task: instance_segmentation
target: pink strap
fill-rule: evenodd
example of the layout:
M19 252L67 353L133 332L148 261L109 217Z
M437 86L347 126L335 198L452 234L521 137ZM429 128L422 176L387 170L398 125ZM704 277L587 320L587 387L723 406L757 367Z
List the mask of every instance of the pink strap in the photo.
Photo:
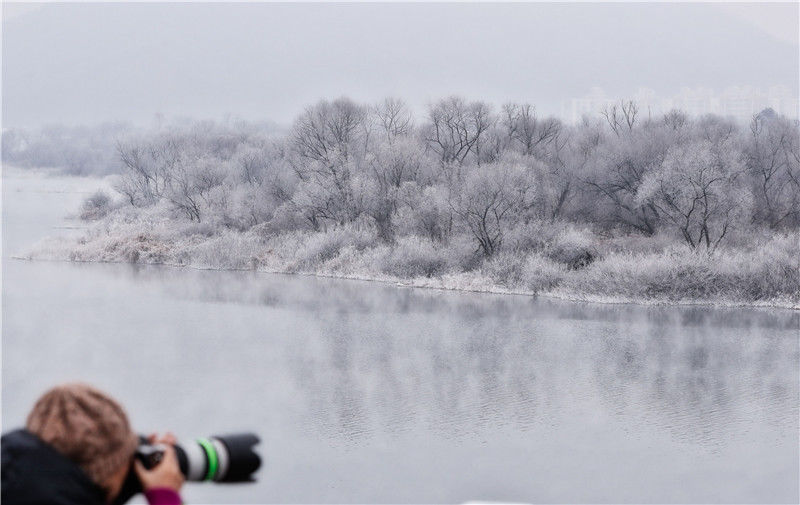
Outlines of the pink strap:
M174 490L167 488L154 488L145 492L145 496L149 505L181 505L182 501L180 495Z

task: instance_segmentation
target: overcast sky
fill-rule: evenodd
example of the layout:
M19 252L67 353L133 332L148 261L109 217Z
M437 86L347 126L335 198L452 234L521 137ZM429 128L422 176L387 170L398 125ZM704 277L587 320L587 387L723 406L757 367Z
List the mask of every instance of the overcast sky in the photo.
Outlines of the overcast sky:
M149 121L157 114L220 118L226 115L288 123L308 103L343 95L368 102L389 95L403 97L419 109L435 98L456 93L499 103L509 100L528 100L549 113L559 113L562 101L585 94L591 86L600 86L613 96L631 95L642 85L667 96L676 93L680 86L706 86L720 90L728 85L785 86L798 93L798 4L622 4L213 4L207 3L69 4L19 5L3 3L3 126L31 126L57 122L76 124L106 120Z

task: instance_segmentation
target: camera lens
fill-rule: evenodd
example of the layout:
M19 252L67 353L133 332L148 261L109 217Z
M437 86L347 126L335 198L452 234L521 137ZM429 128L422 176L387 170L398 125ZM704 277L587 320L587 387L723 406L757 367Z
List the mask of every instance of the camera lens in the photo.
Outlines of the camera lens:
M188 481L244 482L252 480L252 474L260 468L261 460L253 448L260 441L255 434L234 434L198 439L175 446L181 470Z

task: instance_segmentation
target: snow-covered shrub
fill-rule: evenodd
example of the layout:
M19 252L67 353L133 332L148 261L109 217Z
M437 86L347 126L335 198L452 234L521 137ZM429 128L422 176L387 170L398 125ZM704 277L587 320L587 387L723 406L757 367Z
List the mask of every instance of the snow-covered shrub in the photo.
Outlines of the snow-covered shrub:
M191 221L179 223L175 230L177 236L191 237L193 236L210 237L216 234L217 230L211 223L205 222L200 222Z
M480 267L484 260L483 256L475 246L471 238L464 235L458 235L453 237L443 244L438 245L442 250L454 270L462 272L474 271Z
M299 266L307 268L318 265L336 256L345 246L350 246L357 250L362 250L375 242L376 238L374 231L366 226L358 224L350 224L342 226L338 226L322 232L308 234L305 241L297 252L296 256Z
M577 269L582 268L592 263L597 255L597 251L594 245L594 238L588 230L571 227L566 227L563 231L556 236L553 242L550 246L547 254L549 258L557 262L562 263L573 269Z
M641 234L635 234L625 233L620 230L616 230L616 233L610 234L597 243L597 248L601 256L606 254L627 252L643 254L648 253L657 253L665 250L675 243L679 240L672 231L663 231L649 236Z
M535 293L546 292L558 286L563 280L567 274L567 268L563 265L553 261L547 257L536 254L531 254L525 261L522 273L522 284L523 288Z
M390 254L384 257L380 271L400 278L431 277L440 275L447 270L448 262L443 250L435 242L423 237L412 236L399 239Z
M506 251L501 251L486 260L480 268L481 273L492 279L493 283L496 285L508 288L517 288L522 282L524 275L526 259L525 256Z
M99 190L90 196L82 203L80 211L80 218L83 220L97 220L106 216L112 208L112 199L105 191Z
M776 236L754 248L726 250L720 251L714 261L714 269L718 274L725 293L742 301L754 301L776 299L791 301L796 305L800 303L800 258L797 253L800 248L800 233L795 232L789 234Z
M386 245L380 245L370 248L359 250L351 246L346 246L334 257L318 266L316 272L320 274L340 277L360 279L372 279L383 280L385 276L381 274L380 265L384 264L386 256L390 253L390 248Z
M119 250L122 257L125 261L132 263L155 264L161 264L170 263L170 259L172 248L170 243L163 240L157 236L149 233L144 232L137 235L130 237L125 241L118 244Z
M568 287L571 291L602 297L622 297L633 301L644 300L686 301L691 300L715 300L735 302L756 302L762 300L780 300L797 305L800 301L800 274L798 270L797 249L800 238L797 233L775 238L761 247L749 250L739 249L722 249L713 254L691 251L676 245L662 252L645 254L613 253L591 265L578 275L569 276Z
M264 235L277 234L298 230L307 230L311 229L310 223L297 213L296 210L291 203L284 203L277 208L269 221L255 226L254 228L259 230Z
M348 244L349 234L345 233L342 229L333 229L332 231L313 234L308 237L303 250L299 252L301 256L303 263L310 265L316 265L332 258L338 254L340 250Z
M230 231L200 242L189 250L193 266L205 268L236 270L257 269L260 263L260 257L264 250L258 235L251 233L243 233Z
M555 238L565 227L562 223L537 220L533 220L526 222L521 222L511 226L506 234L504 249L521 253L532 251L541 251L545 249L553 242Z

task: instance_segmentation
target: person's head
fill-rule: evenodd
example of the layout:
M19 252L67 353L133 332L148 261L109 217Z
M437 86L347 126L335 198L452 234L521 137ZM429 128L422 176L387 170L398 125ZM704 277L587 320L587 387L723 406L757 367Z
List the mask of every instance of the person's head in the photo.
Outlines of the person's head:
M133 455L138 444L138 437L131 429L126 413L114 399L86 384L64 384L53 388L40 397L27 418L26 429L78 465L94 483L106 490L110 499L119 493L129 469Z

